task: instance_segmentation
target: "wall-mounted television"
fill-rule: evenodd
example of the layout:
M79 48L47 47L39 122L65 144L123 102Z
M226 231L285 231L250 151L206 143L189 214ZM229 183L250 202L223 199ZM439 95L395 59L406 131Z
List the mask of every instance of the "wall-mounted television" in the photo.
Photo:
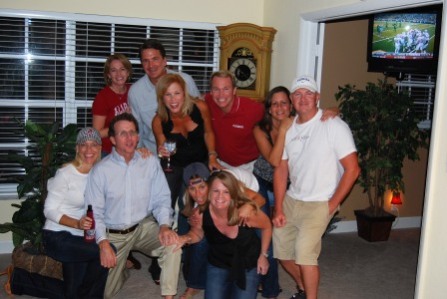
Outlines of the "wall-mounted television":
M367 53L368 71L373 72L381 72L398 77L403 77L403 73L435 74L437 70L442 12L442 5L436 5L403 10L379 13L373 14L369 20L368 37L368 48Z

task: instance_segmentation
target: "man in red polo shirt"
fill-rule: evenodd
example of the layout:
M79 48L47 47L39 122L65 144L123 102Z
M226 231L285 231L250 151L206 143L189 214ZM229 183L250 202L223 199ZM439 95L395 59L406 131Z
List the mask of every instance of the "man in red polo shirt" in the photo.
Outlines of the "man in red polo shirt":
M224 168L241 168L252 172L254 163L260 154L253 133L253 129L256 123L262 119L264 112L264 105L249 98L236 96L236 90L235 79L231 73L227 71L222 70L212 74L211 79L211 92L205 95L205 99L210 109L212 124L216 140L216 153L210 151L209 155L218 154L219 162Z

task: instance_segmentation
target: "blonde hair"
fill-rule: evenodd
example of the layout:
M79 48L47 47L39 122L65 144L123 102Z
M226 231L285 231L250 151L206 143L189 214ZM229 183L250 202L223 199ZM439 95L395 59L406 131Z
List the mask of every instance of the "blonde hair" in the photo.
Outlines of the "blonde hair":
M190 114L193 109L194 101L192 97L188 93L186 88L186 84L183 78L179 74L174 73L170 74L165 74L158 82L156 86L157 99L158 105L157 113L163 122L168 121L169 112L163 100L164 95L169 87L174 83L179 84L184 94L184 103L181 109L182 116L186 116Z
M82 160L79 154L78 147L80 145L76 145L76 154L73 160L62 165L62 167L64 167L70 164L71 164L76 168L82 166ZM101 145L97 145L100 147L99 150L98 158L96 159L95 164L99 162L101 159L101 150L102 146Z
M209 186L211 187L215 180L220 180L223 185L227 188L230 194L231 199L230 204L228 209L227 220L228 220L227 224L231 226L239 224L239 215L238 210L242 205L247 204L251 205L255 210L258 210L256 203L245 196L244 189L240 182L230 173L226 171L218 171L213 173L210 177L208 181ZM209 200L208 200L206 204L200 207L200 211L204 211L209 205ZM208 198L210 198L212 190L209 188Z
M218 77L219 78L230 78L232 85L233 88L236 87L236 81L235 77L230 71L226 70L220 70L213 73L212 74L210 78L210 86L212 89L212 83L214 78Z
M192 210L193 212L195 202L191 195L190 195L188 190L188 186L187 185L184 197L185 201L185 203L184 207L181 212L185 217L190 217L192 214ZM191 176L190 180L201 179L208 187L208 184L201 176L196 174L196 175Z

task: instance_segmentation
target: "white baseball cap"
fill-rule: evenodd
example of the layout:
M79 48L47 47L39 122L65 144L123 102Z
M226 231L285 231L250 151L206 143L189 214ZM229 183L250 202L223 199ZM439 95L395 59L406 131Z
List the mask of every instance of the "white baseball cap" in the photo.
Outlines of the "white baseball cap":
M301 88L307 89L313 92L318 92L318 88L316 83L314 79L310 76L308 76L304 75L294 79L292 82L291 87L292 85L290 92L292 93Z

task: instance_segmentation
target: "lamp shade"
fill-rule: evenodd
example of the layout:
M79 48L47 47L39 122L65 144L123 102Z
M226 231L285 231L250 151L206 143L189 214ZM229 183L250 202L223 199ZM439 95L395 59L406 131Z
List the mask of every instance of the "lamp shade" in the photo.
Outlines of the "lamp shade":
M402 205L402 201L401 199L400 192L393 192L393 195L391 200L391 204L394 205Z

